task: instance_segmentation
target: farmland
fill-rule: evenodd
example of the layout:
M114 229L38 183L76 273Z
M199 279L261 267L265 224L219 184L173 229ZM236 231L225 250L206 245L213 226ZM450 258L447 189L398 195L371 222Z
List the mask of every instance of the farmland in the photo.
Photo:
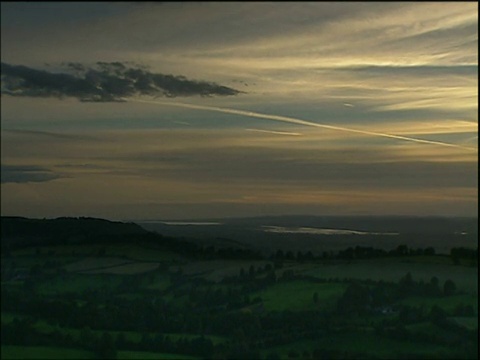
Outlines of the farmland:
M429 250L413 252L400 246L396 252L373 255L372 249L361 249L325 256L279 252L267 258L245 248L216 250L209 245L200 247L179 240L142 233L115 241L92 241L81 244L50 243L10 248L2 254L2 359L93 359L102 358L133 359L238 359L404 358L476 358L478 343L478 269L469 258L452 259L446 255L436 255Z

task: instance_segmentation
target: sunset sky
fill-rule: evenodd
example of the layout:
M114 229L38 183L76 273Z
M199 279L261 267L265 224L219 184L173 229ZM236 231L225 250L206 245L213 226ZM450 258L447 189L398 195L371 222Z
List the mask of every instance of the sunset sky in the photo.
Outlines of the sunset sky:
M297 214L328 215L413 215L478 216L478 2L225 2L95 3L1 2L1 214L32 217L89 216L116 220L165 219L200 219L243 216Z

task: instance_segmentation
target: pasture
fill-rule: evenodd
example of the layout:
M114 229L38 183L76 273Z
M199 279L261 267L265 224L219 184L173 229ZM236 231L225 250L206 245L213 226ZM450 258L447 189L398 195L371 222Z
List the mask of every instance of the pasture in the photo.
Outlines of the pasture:
M224 325L233 314L238 317L243 332L247 334L249 318L262 317L275 319L273 312L292 311L291 316L308 316L307 311L332 312L352 280L370 280L396 283L409 272L415 281L429 282L432 277L438 277L440 288L448 278L455 282L458 291L455 295L433 297L423 296L397 297L395 305L423 307L426 314L435 304L444 309L451 320L467 329L478 329L478 268L454 264L448 256L391 257L355 260L334 259L306 262L286 260L275 270L276 282L270 271L265 270L267 264L274 265L273 260L233 260L229 259L201 260L196 256L189 260L181 255L153 247L123 243L105 246L89 245L72 245L48 246L21 250L1 265L14 275L6 275L1 287L8 289L12 297L23 292L23 299L31 290L41 297L84 304L96 304L89 309L101 319L104 312L109 312L109 321L119 314L135 315L129 318L132 326L113 329L103 320L90 332L99 338L107 331L115 340L121 334L128 344L117 349L118 359L179 359L192 360L201 358L181 354L183 348L163 347L164 353L155 353L155 348L142 339L142 335L159 335L158 330L173 343L181 344L198 337L201 329L212 335L205 335L213 344L220 355L225 347L236 352L235 335L226 335ZM447 338L448 330L439 328L422 318L418 323L405 325L412 335L411 342L373 333L373 328L385 319L394 322L399 321L399 314L393 314L388 317L375 313L355 315L338 311L330 334L315 333L317 326L298 341L286 323L277 346L268 345L259 350L263 356L276 351L283 359L302 358L305 351L311 354L315 348L338 350L344 349L368 358L390 358L404 354L447 358L455 356L457 349L442 345L442 342L414 342L416 334L432 334ZM7 327L15 319L33 315L33 330L41 340L57 332L69 335L77 344L82 342L82 332L86 326L81 319L70 323L51 319L49 314L28 313L28 308L16 308L14 301L2 314L2 323ZM92 359L96 355L90 351L48 346L13 346L14 342L2 347L2 359ZM475 317L453 317L458 306L472 305ZM155 322L148 326L134 320L156 316ZM276 328L264 339L268 340L279 336ZM126 306L110 306L117 302ZM86 307L80 306L77 311L84 311ZM213 299L218 299L223 303L218 305ZM198 309L203 313L196 319ZM315 279L336 280L321 282Z
M104 268L100 268L89 270L82 271L83 274L106 274L127 275L138 274L152 271L159 268L159 264L154 262L136 262L132 263L121 264L116 266L112 266Z
M178 265L169 267L169 271L173 272L177 272L179 271L185 275L192 276L200 276L208 281L219 282L226 277L235 276L239 275L242 267L247 274L250 266L253 265L255 269L259 268L264 268L266 264L271 263L270 261L236 260L213 260L209 261L194 261L180 266Z
M457 289L468 293L478 295L478 268L474 267L456 266L452 264L440 263L416 262L404 262L402 258L382 258L378 259L353 260L353 261L334 264L320 264L298 265L291 268L298 274L303 274L326 279L332 278L343 279L373 280L378 281L382 280L386 282L397 282L410 271L414 281L420 281L429 282L432 277L437 277L441 285L447 280L450 279L455 282Z
M1 359L9 360L40 359L52 360L56 359L63 360L72 359L76 360L81 359L95 359L94 354L91 352L79 349L64 348L58 347L36 346L25 346L5 345L1 345Z
M121 277L107 274L67 274L63 276L55 277L46 281L40 282L37 287L39 292L43 295L69 293L71 292L76 293L80 293L87 290L105 290L112 289L118 286L121 281Z
M112 267L131 263L131 260L126 260L121 258L109 257L88 257L81 260L67 265L64 270L71 272L81 272Z
M389 338L383 338L381 339L372 332L363 331L361 332L356 332L336 334L319 339L316 346L328 349L347 349L352 352L357 352L367 354L372 357L383 359L392 359L392 357L401 357L401 354L416 354L421 355L442 354L443 357L448 354L452 354L451 348L446 345L438 345L407 341L396 340Z
M280 311L289 310L294 311L320 309L324 310L332 308L337 300L345 291L346 285L337 283L316 283L300 280L283 282L272 285L266 289L252 294L252 298L258 296L262 298L264 304L264 308L269 311ZM317 304L314 303L313 298L314 293L318 293L318 300Z
M164 353L160 353L137 351L117 351L117 360L136 360L140 359L145 360L195 360L200 358L187 355L174 354Z
M412 296L407 298L400 301L400 304L418 307L424 307L427 311L436 305L442 308L449 313L453 312L455 308L459 305L471 305L473 308L475 313L478 313L478 297L471 294L458 294L445 297L438 297Z
M460 326L461 326L467 329L472 330L478 329L478 325L479 321L478 316L474 316L476 317L450 317L449 319L453 321Z

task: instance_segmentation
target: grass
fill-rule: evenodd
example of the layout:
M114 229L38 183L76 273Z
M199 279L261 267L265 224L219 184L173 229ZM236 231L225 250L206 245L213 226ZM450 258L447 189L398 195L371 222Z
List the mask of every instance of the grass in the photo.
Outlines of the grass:
M409 297L400 301L401 304L418 307L423 306L427 311L435 305L436 305L442 308L451 314L458 305L470 305L474 308L474 312L478 314L478 296L467 294L459 294L446 297L421 297L419 296Z
M107 254L110 256L116 256L125 257L133 260L140 261L151 262L149 261L164 262L175 262L179 261L184 258L180 255L171 251L147 247L141 245L137 245L119 244L120 245L110 246L107 249Z
M372 332L362 332L357 332L337 334L327 337L321 338L317 343L316 347L331 349L348 349L349 351L361 353L376 357L388 359L398 358L400 354L404 353L424 355L440 354L444 357L453 352L448 346L444 346L406 341L402 341L386 338L381 338L377 336Z
M295 280L297 281L283 282L271 286L264 290L251 294L252 299L257 296L262 298L265 309L269 311L297 310L327 309L332 307L345 290L346 285L335 283L326 283L320 284L302 280ZM313 296L316 291L318 295L318 302L316 306L313 301Z
M474 316L476 317L450 317L449 319L453 321L459 325L469 330L473 330L477 329L478 332L478 316Z
M162 353L145 352L137 351L117 351L117 359L122 360L131 360L129 359L136 360L140 359L149 360L189 360L200 359L192 356L176 354Z
M92 289L103 290L111 289L119 285L121 281L121 277L113 275L99 274L92 275L76 274L68 274L63 277L56 277L46 282L41 283L38 288L39 292L46 295L51 294L72 292L77 293Z
M171 251L134 244L106 244L102 245L86 244L74 244L70 245L63 245L47 246L31 247L12 251L12 255L15 259L16 257L49 256L54 258L69 257L77 257L96 256L100 250L104 248L108 257L122 257L138 261L155 261L170 262L182 259L182 256ZM40 252L38 255L37 248Z
M172 266L168 269L173 272L180 270L184 275L193 276L198 276L214 282L219 282L226 277L239 275L242 268L248 275L249 268L252 264L256 269L259 267L264 267L270 261L248 260L208 260L206 261L196 261L178 266Z
M3 312L2 310L1 315L1 322L2 324L11 322L16 318L20 319L25 317L25 315L9 312Z
M408 262L409 259L395 258L372 259L352 261L348 263L309 265L305 266L300 265L291 268L297 272L321 278L333 278L344 279L346 278L364 280L371 279L377 281L381 280L389 282L397 282L406 274L410 272L415 282L421 280L428 283L433 276L438 277L441 286L448 279L454 281L458 289L473 294L478 294L478 268L471 267L457 266L445 262L441 256L438 263L424 261Z
M452 332L444 329L431 323L432 322L426 321L428 322L424 322L408 325L405 328L415 334L421 334L434 335L438 337L447 339L451 337L452 336Z
M152 271L158 268L159 264L154 262L136 262L134 263L124 264L110 267L84 271L81 273L88 274L107 274L126 275L137 274Z
M40 320L35 323L35 326L41 333L48 334L55 330L70 334L73 339L78 339L82 329L60 327L52 325L43 320ZM142 337L142 333L133 331L107 331L115 339L118 334L122 333L128 341L139 342ZM182 338L187 339L193 339L201 336L200 334L178 333L164 333L163 336L168 336L172 340L176 341ZM222 343L228 340L222 336L208 335L204 335L204 337L211 340L214 345ZM103 330L91 330L94 335L101 336L105 331ZM17 315L8 313L9 319L13 319ZM157 335L156 331L149 334L152 335ZM2 322L3 320L3 313L2 315Z
M292 350L296 351L301 354L306 350L312 352L317 346L317 341L309 340L303 340L294 342L283 345L270 348L261 351L261 355L264 357L271 353L276 353L283 359L289 359L288 352Z
M163 291L167 289L171 284L171 282L169 278L163 274L154 274L153 277L152 281L149 281L144 284L143 287L150 290L158 290Z
M82 359L94 359L94 354L88 351L77 349L56 347L38 346L25 346L3 345L1 347L1 359L47 359L49 360L58 359L62 360L73 359L77 360Z
M69 264L70 265L65 266L65 270L72 272L82 272L92 270L107 268L122 265L127 263L131 263L132 261L117 257L89 257L81 260L77 262Z
M183 338L188 340L192 339L197 338L202 335L198 334L178 333L164 333L163 335L168 337L172 340L176 341ZM211 340L214 345L225 343L228 339L224 337L220 336L212 335L204 335L204 338L209 339Z

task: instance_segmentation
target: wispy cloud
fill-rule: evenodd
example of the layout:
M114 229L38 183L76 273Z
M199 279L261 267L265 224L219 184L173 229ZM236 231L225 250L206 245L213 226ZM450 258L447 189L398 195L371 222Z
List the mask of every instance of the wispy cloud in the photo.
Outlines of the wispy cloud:
M267 2L221 3L208 2L116 4L2 2L2 164L8 164L6 183L2 183L2 210L37 215L76 213L103 216L193 217L276 213L453 214L478 215L478 4L474 2Z

